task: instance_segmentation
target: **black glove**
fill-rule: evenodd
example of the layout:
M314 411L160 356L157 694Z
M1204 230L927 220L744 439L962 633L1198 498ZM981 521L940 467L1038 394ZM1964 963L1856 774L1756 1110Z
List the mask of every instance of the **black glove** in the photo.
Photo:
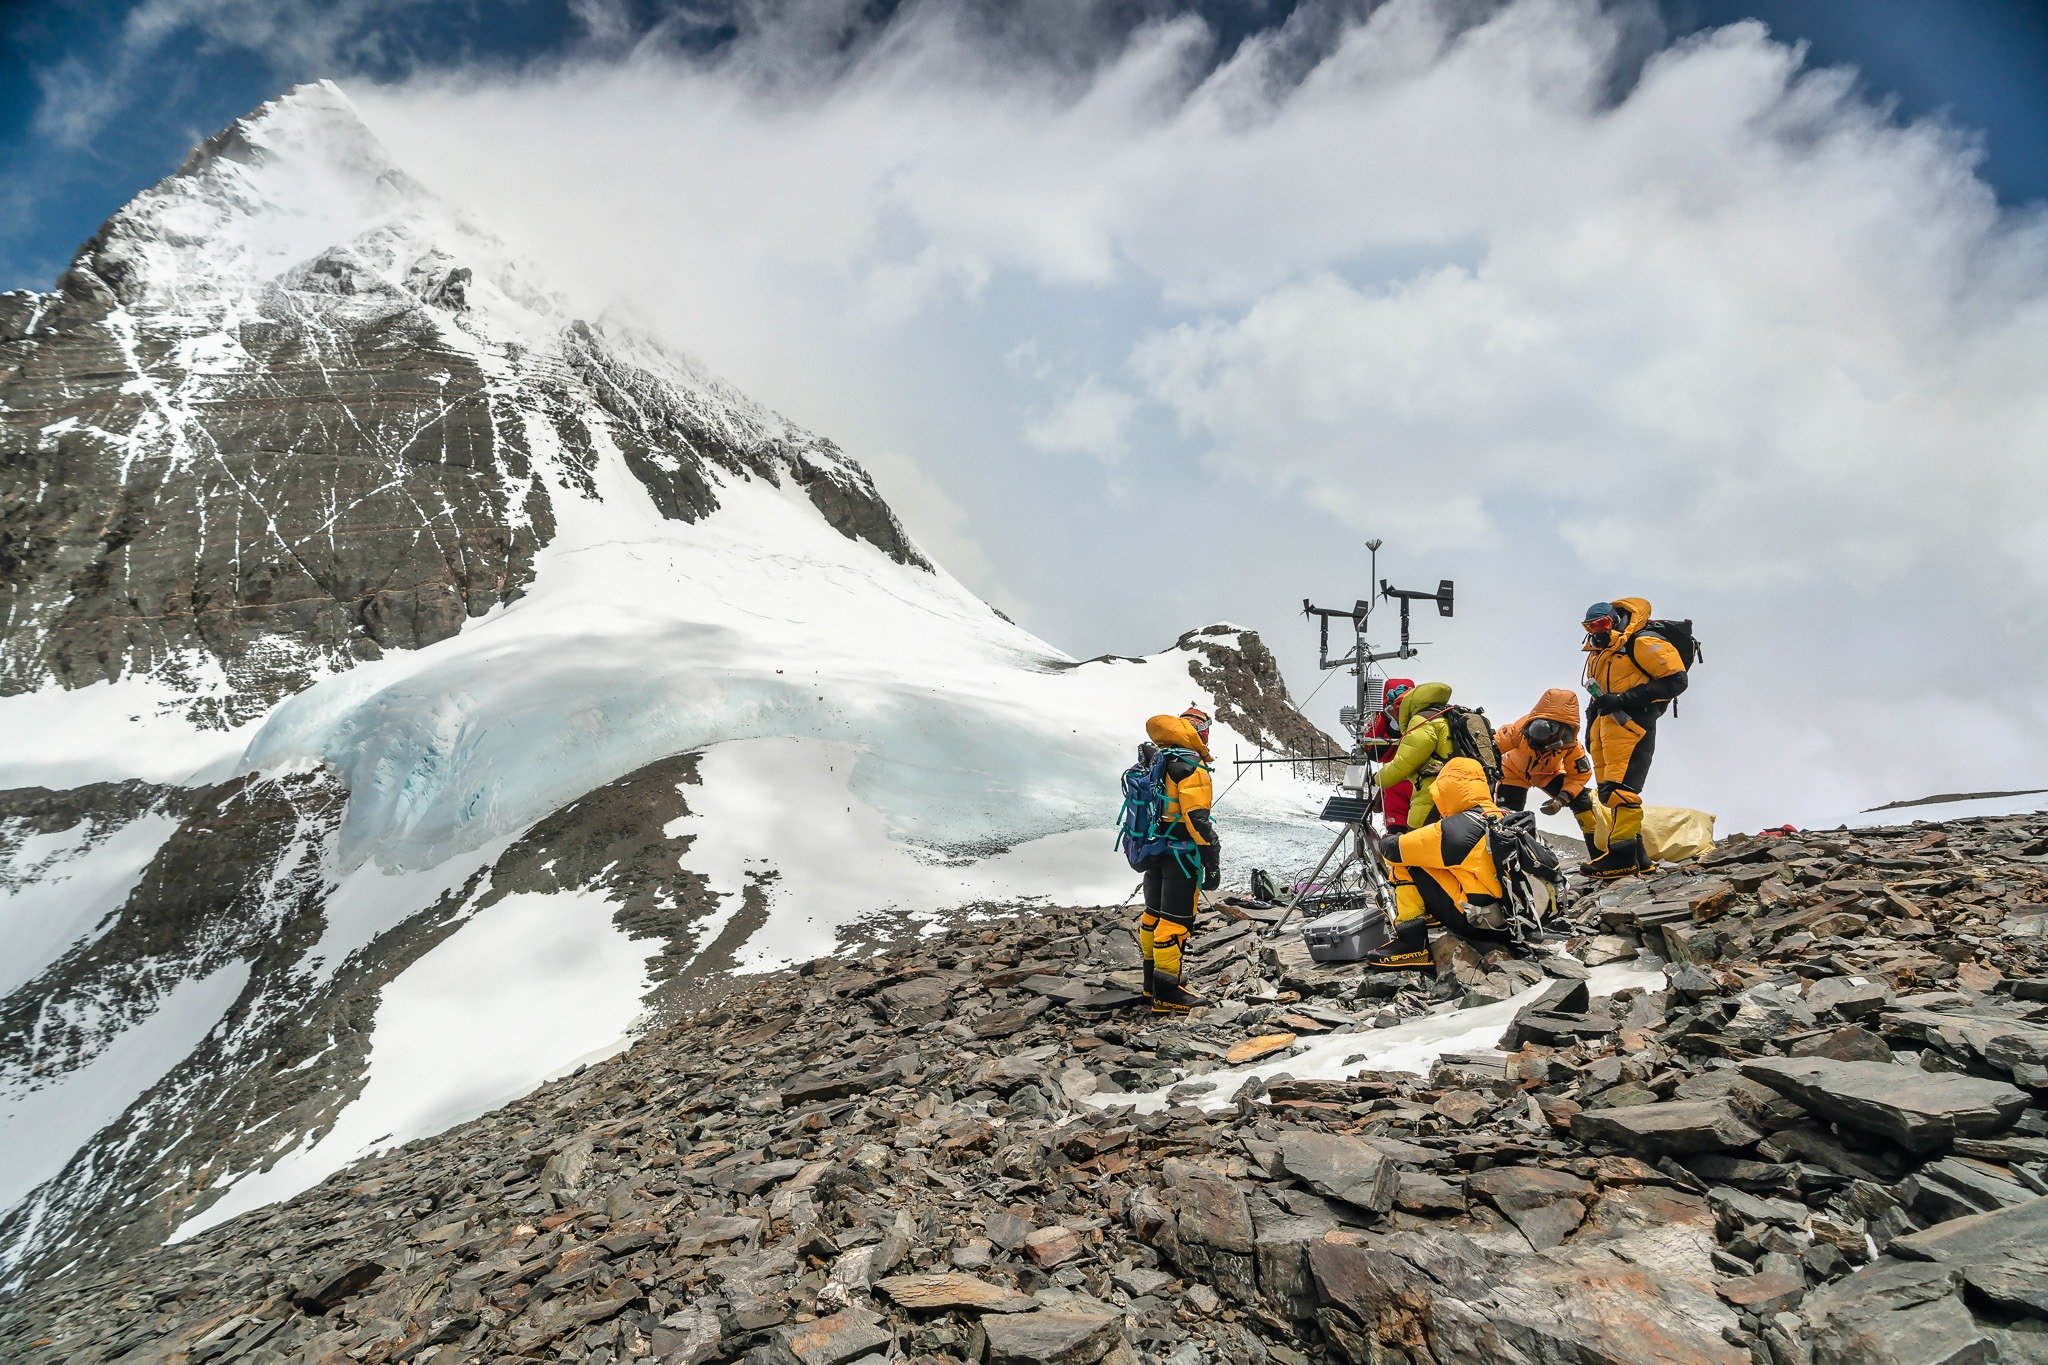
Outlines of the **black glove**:
M1220 845L1214 841L1202 847L1201 855L1203 871L1201 890L1212 891L1219 889L1221 880L1220 863Z
M1603 692L1590 699L1587 708L1588 721L1617 710L1618 694Z

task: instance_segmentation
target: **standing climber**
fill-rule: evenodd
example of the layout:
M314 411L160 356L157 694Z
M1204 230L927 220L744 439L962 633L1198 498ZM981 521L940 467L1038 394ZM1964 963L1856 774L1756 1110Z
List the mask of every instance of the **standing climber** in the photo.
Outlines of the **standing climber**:
M1496 792L1496 803L1505 810L1524 810L1530 788L1541 788L1549 798L1542 807L1544 814L1554 814L1569 805L1591 857L1599 854L1595 805L1590 788L1593 763L1579 739L1580 713L1577 694L1566 688L1547 689L1529 714L1496 730L1496 741L1502 757L1503 774Z
M1458 756L1445 763L1433 784L1438 819L1404 834L1383 836L1378 845L1395 889L1395 930L1388 942L1365 957L1366 968L1377 970L1431 969L1433 965L1426 928L1430 920L1473 942L1491 945L1513 942L1509 934L1474 926L1466 909L1502 903L1505 893L1488 839L1488 818L1499 819L1500 812L1489 799L1486 771L1473 759Z
M1158 715L1147 720L1147 736L1162 752L1165 803L1161 826L1166 842L1165 850L1148 860L1144 870L1145 911L1140 921L1139 940L1144 962L1145 991L1155 1014L1183 1014L1208 1002L1185 988L1184 954L1195 923L1201 890L1214 890L1220 883L1220 842L1212 820L1213 788L1207 740L1211 718L1193 704L1178 716Z
M1397 713L1401 700L1415 689L1413 679L1390 678L1385 681L1382 706L1360 730L1360 747L1376 764L1385 764L1394 757L1398 749L1401 732ZM1412 781L1401 781L1383 790L1381 807L1386 834L1407 832L1414 786Z
M1584 621L1590 746L1599 793L1612 818L1607 852L1587 862L1582 869L1592 877L1613 878L1649 869L1650 862L1642 842L1642 789L1654 754L1656 722L1688 685L1687 657L1678 646L1651 630L1651 606L1642 598L1622 598L1589 606Z
M1454 755L1450 726L1444 716L1429 714L1448 704L1453 691L1448 683L1427 682L1409 689L1400 699L1396 712L1401 738L1392 758L1374 773L1375 784L1384 792L1404 783L1413 783L1413 794L1406 813L1409 828L1419 828L1432 818L1431 787L1441 767Z

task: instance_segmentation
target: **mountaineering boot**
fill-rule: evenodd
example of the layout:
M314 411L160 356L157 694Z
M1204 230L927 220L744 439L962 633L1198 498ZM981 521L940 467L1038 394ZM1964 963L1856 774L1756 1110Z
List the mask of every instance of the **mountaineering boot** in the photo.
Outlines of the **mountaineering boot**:
M1154 1015L1179 1015L1207 1005L1206 999L1186 989L1182 978L1183 952L1188 933L1185 927L1163 922L1154 944L1151 1004Z
M1622 841L1610 839L1609 849L1580 866L1580 872L1587 877L1598 879L1613 879L1637 874L1640 849L1638 841Z
M1185 1015L1193 1010L1206 1007L1210 1002L1204 997L1187 989L1178 977L1167 977L1162 974L1155 979L1155 991L1151 1002L1153 1015Z
M1156 969L1153 961L1148 958L1143 964L1143 973L1142 992L1143 996L1148 1002L1154 999L1155 993L1155 981Z
M1398 922L1395 933L1384 945L1367 954L1363 965L1369 970L1433 970L1434 962L1430 952L1426 927L1420 918Z
M1633 875L1648 866L1647 853L1641 848L1642 810L1641 805L1623 805L1614 809L1607 852L1582 865L1581 870L1587 876L1598 879L1610 879Z

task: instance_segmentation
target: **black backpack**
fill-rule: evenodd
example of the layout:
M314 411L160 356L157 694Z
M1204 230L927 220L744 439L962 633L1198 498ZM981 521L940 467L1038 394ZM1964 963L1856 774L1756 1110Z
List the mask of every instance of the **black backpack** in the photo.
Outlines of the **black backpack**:
M1651 619L1629 642L1630 659L1639 669L1647 674L1634 652L1635 641L1645 634L1652 635L1672 645L1681 657L1683 668L1689 673L1697 662L1703 661L1704 655L1693 629L1693 622L1689 619ZM1678 708L1675 698L1671 709L1675 715Z
M1502 776L1502 759L1494 737L1493 728L1485 716L1483 709L1472 709L1447 703L1426 713L1432 718L1440 718L1447 721L1453 756L1469 758L1477 762L1484 771L1489 793L1497 786Z
M1685 669L1690 670L1696 662L1703 661L1704 655L1694 633L1691 619L1653 619L1646 622L1641 631L1630 640L1631 661L1635 662L1633 650L1635 639L1644 634L1652 635L1669 643L1678 651Z
M1524 943L1539 937L1557 902L1557 892L1563 878L1559 855L1538 833L1534 813L1518 810L1486 819L1488 845L1508 912L1508 930Z

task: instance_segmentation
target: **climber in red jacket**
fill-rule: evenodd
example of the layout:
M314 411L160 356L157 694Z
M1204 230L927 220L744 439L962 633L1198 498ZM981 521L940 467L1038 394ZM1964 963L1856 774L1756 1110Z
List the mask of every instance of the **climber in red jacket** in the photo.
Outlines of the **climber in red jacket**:
M1362 729L1360 739L1365 753L1376 763L1383 764L1394 755L1401 741L1401 731L1397 716L1400 701L1416 686L1411 678L1389 678L1385 685L1383 706ZM1382 811L1386 834L1399 834L1408 831L1408 816L1414 789L1412 781L1398 783L1382 792Z

